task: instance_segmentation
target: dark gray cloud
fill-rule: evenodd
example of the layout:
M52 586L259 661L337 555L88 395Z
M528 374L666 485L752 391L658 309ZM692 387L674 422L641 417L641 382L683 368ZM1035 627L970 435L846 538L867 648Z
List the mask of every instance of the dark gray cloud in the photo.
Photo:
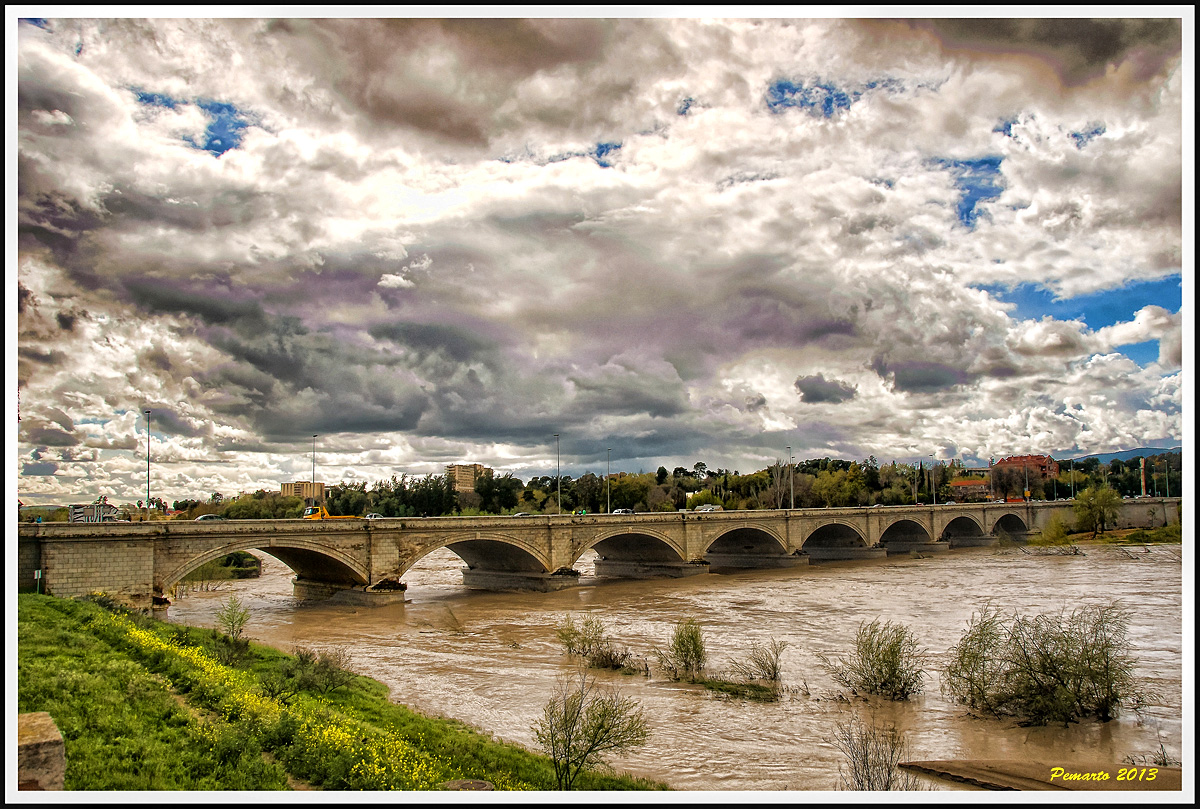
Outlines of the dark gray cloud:
M872 369L882 377L889 379L895 391L910 393L936 393L946 391L968 383L972 377L969 373L959 368L939 362L910 360L904 361L892 361L878 357L872 364Z
M54 462L27 462L22 464L21 474L25 476L43 477L56 475L60 465Z
M73 447L80 443L79 438L72 432L66 431L56 426L50 425L23 422L21 431L23 439L30 444L43 447Z
M796 378L794 385L803 401L810 404L839 403L853 399L856 394L856 389L853 385L835 380L827 380L823 374L809 375Z
M1104 74L1107 68L1129 62L1135 63L1138 79L1144 80L1159 74L1168 63L1177 59L1182 47L1182 24L1180 19L1121 18L1053 18L1031 19L1007 18L947 18L943 19L906 21L908 25L933 32L950 51L967 50L993 56L1014 53L1035 55L1051 64L1065 85L1079 85Z
M496 112L513 98L518 82L540 72L549 72L588 63L602 55L619 25L616 21L557 19L537 20L329 19L325 20L273 20L265 30L276 42L286 42L294 58L325 67L316 74L327 77L329 88L351 117L378 133L399 128L433 137L445 142L481 147L490 141L498 122ZM558 123L543 115L545 123ZM452 69L454 80L445 74Z

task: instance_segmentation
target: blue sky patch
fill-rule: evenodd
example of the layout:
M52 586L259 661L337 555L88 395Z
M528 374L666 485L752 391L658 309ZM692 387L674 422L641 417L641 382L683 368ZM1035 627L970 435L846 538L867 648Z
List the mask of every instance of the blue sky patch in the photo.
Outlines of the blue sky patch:
M48 20L44 18L22 18L18 21L38 27L44 30L51 30Z
M695 103L694 99L690 97L686 97L680 102L677 108L677 114L681 116L686 116Z
M973 228L978 217L977 206L979 202L999 197L1002 192L1000 166L1003 160L1001 156L988 156L976 159L958 161L948 160L938 160L938 164L950 170L955 175L955 184L961 193L957 209L958 220L965 226Z
M1071 132L1069 136L1074 141L1077 148L1081 150L1097 137L1106 133L1106 127L1101 123L1093 123L1088 125L1085 129Z
M609 143L598 143L592 155L599 166L604 167L611 167L612 163L607 160L608 156L621 149L623 144L617 143L607 142Z
M1139 310L1149 305L1158 305L1171 312L1179 312L1182 302L1181 276L1173 275L1165 278L1129 284L1120 288L1060 300L1043 287L1025 283L1010 290L1003 287L980 286L994 298L1016 304L1016 309L1011 314L1014 318L1026 320L1040 320L1045 314L1062 321L1081 320L1093 331L1122 322L1131 322ZM1158 358L1158 342L1153 340L1121 347L1122 353L1142 365Z
M163 107L174 110L180 103L184 103L164 94L135 90L135 94L139 102L144 105Z
M210 120L201 139L186 137L184 141L195 148L204 150L217 157L232 149L238 148L241 144L244 130L252 123L248 115L239 110L235 105L210 99L198 99L194 101L175 98L166 94L150 92L134 89L137 100L144 105L161 107L174 110L179 106L193 103L205 112Z
M847 92L831 84L818 82L806 85L802 82L797 83L781 78L767 88L767 106L773 112L779 113L791 108L798 108L826 118L831 117L840 110L848 110L861 94L856 91Z
M1012 127L1018 120L1014 118L1001 121L997 126L993 128L992 132L999 133L1007 137L1012 137Z

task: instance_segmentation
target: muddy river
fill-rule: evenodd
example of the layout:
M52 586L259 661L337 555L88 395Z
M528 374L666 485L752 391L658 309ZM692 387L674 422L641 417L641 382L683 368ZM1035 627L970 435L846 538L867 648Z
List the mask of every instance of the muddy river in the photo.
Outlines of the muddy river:
M682 790L836 790L844 758L832 742L835 726L853 716L895 726L903 733L912 759L1016 759L1053 766L1118 767L1127 756L1150 756L1163 748L1172 758L1181 758L1184 579L1181 546L1157 546L1132 552L1111 546L1094 546L1081 556L1040 556L1017 549L958 549L926 558L896 557L876 561L821 563L799 568L647 581L595 579L588 556L580 563L581 587L548 594L475 592L461 586L461 560L445 549L432 554L406 576L407 603L374 608L295 601L288 567L264 554L263 577L181 597L169 608L170 621L210 627L222 599L235 592L252 613L245 633L279 648L346 649L356 671L387 683L395 700L429 714L457 718L506 740L535 748L532 730L559 677L573 667L556 638L555 627L569 614L598 616L617 643L652 662L652 677L598 673L642 705L652 728L647 746L613 761L616 769L656 779ZM941 695L938 668L973 614L988 604L1029 615L1117 601L1132 609L1130 633L1142 675L1161 697L1140 715L1128 714L1108 723L1087 721L1067 727L1020 727L1015 721L973 718ZM846 654L861 621L889 620L909 626L934 658L923 694L907 702L843 701L817 656ZM669 682L653 667L654 650L665 647L678 620L693 616L703 627L712 672L747 657L754 642L786 641L782 667L786 695L776 704L721 699L696 686Z

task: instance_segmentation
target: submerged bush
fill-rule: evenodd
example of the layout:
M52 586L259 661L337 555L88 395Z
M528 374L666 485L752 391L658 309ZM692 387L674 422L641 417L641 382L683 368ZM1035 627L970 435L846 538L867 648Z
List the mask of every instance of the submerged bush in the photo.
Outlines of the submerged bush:
M731 667L733 673L744 680L755 681L764 681L777 684L782 680L782 670L781 659L783 651L788 645L786 641L773 640L765 646L756 642L752 644L750 655L747 660L734 662Z
M845 723L837 722L834 740L835 745L847 758L846 770L839 765L840 787L847 790L870 791L925 790L924 784L912 773L901 770L898 765L908 757L907 744L894 726L882 728L875 724L865 725L855 717Z
M1018 716L1030 724L1068 723L1090 715L1108 722L1125 706L1137 710L1152 696L1133 674L1136 665L1127 636L1129 612L1116 604L1083 607L1068 613L1027 617L1017 614L1007 617L990 606L971 619L958 644L951 649L942 682L943 693L970 708L997 716Z
M858 629L853 650L847 658L834 660L822 654L818 655L822 664L837 683L856 692L879 695L893 700L905 700L923 690L924 666L928 660L928 653L917 644L915 637L906 626L876 620L869 623L861 623Z
M629 649L616 647L600 619L590 616L586 617L580 625L576 625L572 616L569 614L556 628L556 633L566 652L582 658L588 667L600 669L623 670L631 670L636 667L634 655Z
M694 681L701 677L707 661L707 654L701 626L694 618L688 618L677 622L669 645L666 650L657 650L656 655L660 665L672 680L687 680Z

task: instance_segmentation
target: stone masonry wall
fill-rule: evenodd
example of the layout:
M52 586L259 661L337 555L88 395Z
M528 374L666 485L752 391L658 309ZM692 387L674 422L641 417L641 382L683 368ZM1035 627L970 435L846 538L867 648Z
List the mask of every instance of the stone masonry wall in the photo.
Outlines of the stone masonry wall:
M61 597L75 597L98 591L136 598L148 598L152 594L154 566L154 540L73 539L53 540L42 538L42 561L45 577L51 594Z

